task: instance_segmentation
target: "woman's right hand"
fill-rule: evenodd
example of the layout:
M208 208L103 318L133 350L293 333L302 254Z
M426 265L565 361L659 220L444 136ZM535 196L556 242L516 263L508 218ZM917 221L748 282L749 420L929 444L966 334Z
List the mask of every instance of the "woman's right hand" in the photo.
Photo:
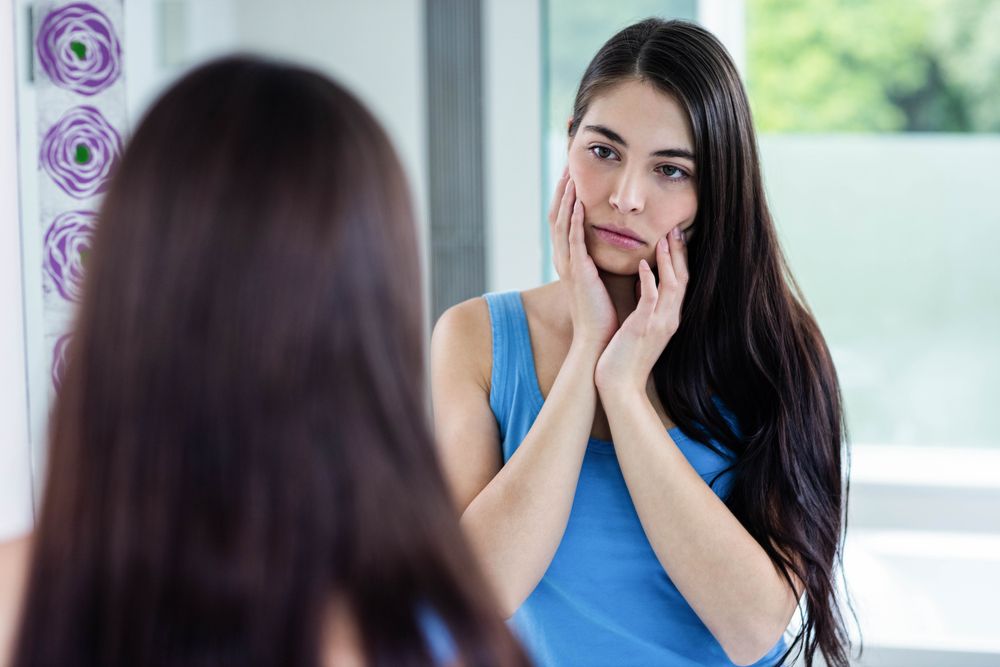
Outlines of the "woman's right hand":
M558 182L549 213L550 234L553 250L553 261L561 283L565 286L573 325L573 344L585 346L599 352L603 350L618 328L619 323L612 301L584 242L584 205L576 196L575 185L566 169Z

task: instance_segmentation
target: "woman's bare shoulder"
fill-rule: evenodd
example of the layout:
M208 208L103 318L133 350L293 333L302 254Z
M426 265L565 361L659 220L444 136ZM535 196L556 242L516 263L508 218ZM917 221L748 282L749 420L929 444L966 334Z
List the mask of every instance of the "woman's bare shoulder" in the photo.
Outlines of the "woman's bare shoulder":
M26 582L31 543L31 534L14 539L0 541L0 665L8 665L11 658L10 653L13 647L13 642L22 603L22 598Z
M432 337L432 366L435 358L439 361L446 359L449 365L458 364L467 368L474 368L487 390L492 366L492 325L487 300L483 297L475 297L459 303L447 309L437 320ZM544 285L519 292L532 332L538 327L547 333L556 330L563 318L568 312L561 302L561 291L558 282Z
M481 296L471 298L456 304L446 309L439 317L435 325L435 330L446 329L451 333L464 337L479 338L484 331L489 333L490 325L489 311L486 299Z
M474 376L474 381L488 391L492 362L492 332L488 305L484 297L475 297L451 306L441 314L434 326L431 341L431 366L432 380L443 374L449 376L457 372L459 377Z
M438 319L435 328L459 329L461 334L474 339L481 339L483 335L490 333L490 323L489 306L485 297L477 296L458 303L446 309ZM533 311L549 311L558 303L561 293L558 282L553 282L519 292L524 307Z
M451 342L461 342L463 348L471 347L478 352L490 350L491 324L488 304L484 297L474 297L461 302L450 307L441 314L434 327L433 337L446 338Z

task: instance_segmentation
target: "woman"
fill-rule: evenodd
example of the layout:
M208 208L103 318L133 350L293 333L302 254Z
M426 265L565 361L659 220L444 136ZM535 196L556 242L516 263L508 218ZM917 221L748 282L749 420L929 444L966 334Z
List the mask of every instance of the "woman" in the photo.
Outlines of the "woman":
M6 552L7 573L21 561L24 593L12 648L12 665L521 665L525 660L484 590L452 514L425 417L418 255L407 187L399 162L380 126L354 97L317 73L245 57L210 63L184 77L153 106L136 131L100 212L70 360L52 416L48 479L32 545Z
M842 410L837 378L826 344L788 273L765 200L748 102L735 66L714 36L690 23L650 19L624 29L602 46L583 75L569 124L568 164L549 215L557 282L519 293L488 294L450 308L437 323L432 342L432 377L437 437L461 521L502 604L540 665L770 665L782 663L803 638L807 665L819 649L829 665L847 665L848 639L838 610L834 580L846 494L841 487ZM782 636L803 595L809 613L788 650Z

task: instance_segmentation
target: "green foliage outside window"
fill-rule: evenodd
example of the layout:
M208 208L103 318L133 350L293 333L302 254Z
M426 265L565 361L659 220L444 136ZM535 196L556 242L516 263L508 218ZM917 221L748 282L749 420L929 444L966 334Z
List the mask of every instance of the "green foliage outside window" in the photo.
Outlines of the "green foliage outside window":
M1000 3L995 0L789 0L747 0L747 82L758 129L765 132L1000 132Z

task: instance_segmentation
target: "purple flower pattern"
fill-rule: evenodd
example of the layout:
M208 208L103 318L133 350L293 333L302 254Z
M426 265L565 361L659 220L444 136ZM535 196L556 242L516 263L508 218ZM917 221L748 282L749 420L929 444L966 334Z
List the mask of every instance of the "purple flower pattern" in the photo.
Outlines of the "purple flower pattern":
M82 295L85 266L95 225L96 215L93 211L70 211L61 214L54 219L47 232L44 241L44 270L60 295L68 301L79 303Z
M105 191L110 177L120 158L122 151L122 141L119 134L96 108L89 106L79 106L70 109L58 122L49 129L42 141L39 158L41 167L65 193L79 199L84 199Z
M108 17L92 5L85 3L75 3L51 10L45 17L39 29L36 39L36 48L41 68L55 85L85 96L95 95L113 84L121 76L122 49L121 44Z

